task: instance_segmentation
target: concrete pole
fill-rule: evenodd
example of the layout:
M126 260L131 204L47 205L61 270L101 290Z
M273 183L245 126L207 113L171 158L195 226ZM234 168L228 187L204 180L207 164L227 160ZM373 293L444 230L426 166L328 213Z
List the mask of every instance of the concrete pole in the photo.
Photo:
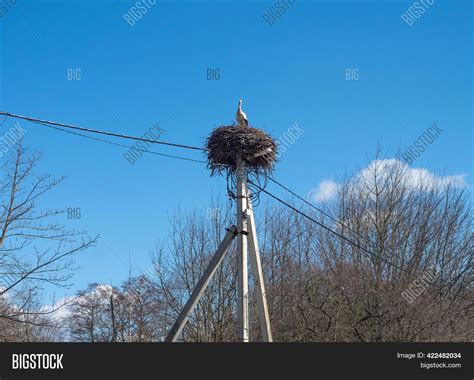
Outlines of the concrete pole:
M271 329L270 320L266 296L263 273L259 248L257 237L256 227L252 205L249 198L248 203L249 207L248 212L249 237L250 259L253 277L255 285L255 289L260 325L260 329L263 342L271 342L273 341Z
M238 327L238 338L240 342L249 342L249 336L248 296L248 261L247 257L248 253L247 239L248 229L248 223L246 214L248 206L247 197L248 192L247 187L247 171L245 163L241 158L237 163L237 228L238 232L237 241L238 269L237 299Z

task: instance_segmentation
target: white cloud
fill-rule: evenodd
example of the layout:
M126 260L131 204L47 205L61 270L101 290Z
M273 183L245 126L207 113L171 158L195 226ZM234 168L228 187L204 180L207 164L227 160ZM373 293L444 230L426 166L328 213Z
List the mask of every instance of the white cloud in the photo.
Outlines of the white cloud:
M331 180L325 180L320 183L316 189L312 189L309 193L309 197L310 201L321 202L326 202L336 197L338 188L338 184Z
M466 174L455 175L449 176L437 176L425 169L420 168L418 169L409 169L409 181L411 185L415 188L419 188L423 184L429 187L444 187L449 185L455 187L461 188L468 186L465 180Z
M44 305L42 309L43 312L50 313L49 318L58 322L63 321L70 316L71 312L69 307L71 302L74 298L74 296L67 296L50 305Z
M70 308L72 301L76 301L81 303L85 301L86 298L91 298L99 300L102 302L107 303L109 298L103 296L106 294L111 294L113 290L112 286L108 284L100 284L91 291L92 292L85 293L80 296L73 295L62 298L58 300L51 304L43 305L41 312L49 313L49 318L58 322L63 321L71 315L71 308Z
M377 180L382 182L388 179L389 173L399 172L404 173L404 177L406 181L406 185L413 190L430 190L441 189L449 185L453 187L462 188L467 186L465 178L467 174L463 174L444 176L439 176L423 168L412 168L402 161L395 159L382 159L372 161L368 166L356 174L351 181L354 186L361 186L361 190L366 185L370 185L374 183L374 173L377 172ZM314 189L310 190L308 197L310 201L319 202L326 202L335 198L340 185L331 180L324 180Z
M372 161L368 166L357 174L354 178L354 184L374 184L374 173L377 173L377 178L382 182L386 181L391 173L402 173L406 181L406 185L413 190L421 190L419 189L431 190L444 187L449 185L460 188L468 186L465 180L465 174L446 176L438 176L426 169L422 168L412 168L402 161L395 159L383 159Z

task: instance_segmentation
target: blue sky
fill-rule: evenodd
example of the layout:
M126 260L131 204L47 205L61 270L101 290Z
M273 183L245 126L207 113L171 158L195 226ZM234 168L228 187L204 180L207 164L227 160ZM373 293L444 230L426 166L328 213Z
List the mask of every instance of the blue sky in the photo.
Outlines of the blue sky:
M472 1L436 0L411 27L400 18L413 1L297 1L271 26L263 18L274 1L157 1L133 27L122 18L136 1L17 1L0 20L0 110L131 135L142 135L157 122L164 129L163 140L199 146L213 127L233 120L238 98L242 98L251 124L279 137L296 121L305 133L283 153L275 177L304 195L324 180L336 181L346 173L362 169L380 142L389 156L411 143L434 122L446 132L412 165L451 175L468 174L466 181L472 184L472 53ZM85 287L89 282L118 283L127 277L129 256L136 267L145 270L149 263L149 252L157 238L167 238L169 214L176 209L196 209L205 218L212 197L225 197L225 180L210 177L204 165L147 155L131 166L123 157L122 149L21 122L27 146L44 154L40 169L56 176L68 176L67 180L43 202L42 207L81 207L81 220L61 220L70 227L102 234L99 246L75 257L82 270L77 273L73 289L57 291L60 296ZM154 147L156 151L202 159L200 152ZM211 67L220 69L219 81L207 80L206 73ZM81 80L68 81L68 69L81 69ZM346 69L358 69L359 80L346 80ZM10 119L4 124L2 133L15 123Z

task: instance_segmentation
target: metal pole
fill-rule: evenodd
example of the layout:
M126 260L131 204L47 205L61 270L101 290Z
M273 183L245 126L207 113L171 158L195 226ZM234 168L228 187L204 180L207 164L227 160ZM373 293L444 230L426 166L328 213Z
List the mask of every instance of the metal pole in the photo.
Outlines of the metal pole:
M222 261L234 238L237 234L237 229L233 225L227 232L225 236L211 260L201 278L192 293L189 299L180 314L170 331L166 339L166 342L175 342L185 325L189 317L208 285L214 273Z
M249 342L248 295L248 282L247 235L248 233L246 211L247 213L247 172L245 163L240 157L237 163L237 228L238 232L237 241L238 269L238 290L237 288L238 301L237 309L238 315L238 338L240 342Z
M257 237L255 220L252 206L250 198L248 200L249 207L248 212L249 236L250 259L253 277L255 284L255 288L258 312L259 316L261 334L263 342L273 342L269 315L266 297L265 287L260 255Z

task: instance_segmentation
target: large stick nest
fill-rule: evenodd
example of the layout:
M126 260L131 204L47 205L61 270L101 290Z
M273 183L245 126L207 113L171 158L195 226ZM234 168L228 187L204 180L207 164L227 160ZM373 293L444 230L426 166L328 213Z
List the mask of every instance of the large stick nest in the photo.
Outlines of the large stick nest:
M214 129L206 141L206 146L208 154L208 167L211 171L211 176L218 174L235 172L238 158L241 157L246 164L248 171L258 174L267 174L272 171L276 160L277 146L273 138L262 130L250 127L244 127L235 125L223 126Z

